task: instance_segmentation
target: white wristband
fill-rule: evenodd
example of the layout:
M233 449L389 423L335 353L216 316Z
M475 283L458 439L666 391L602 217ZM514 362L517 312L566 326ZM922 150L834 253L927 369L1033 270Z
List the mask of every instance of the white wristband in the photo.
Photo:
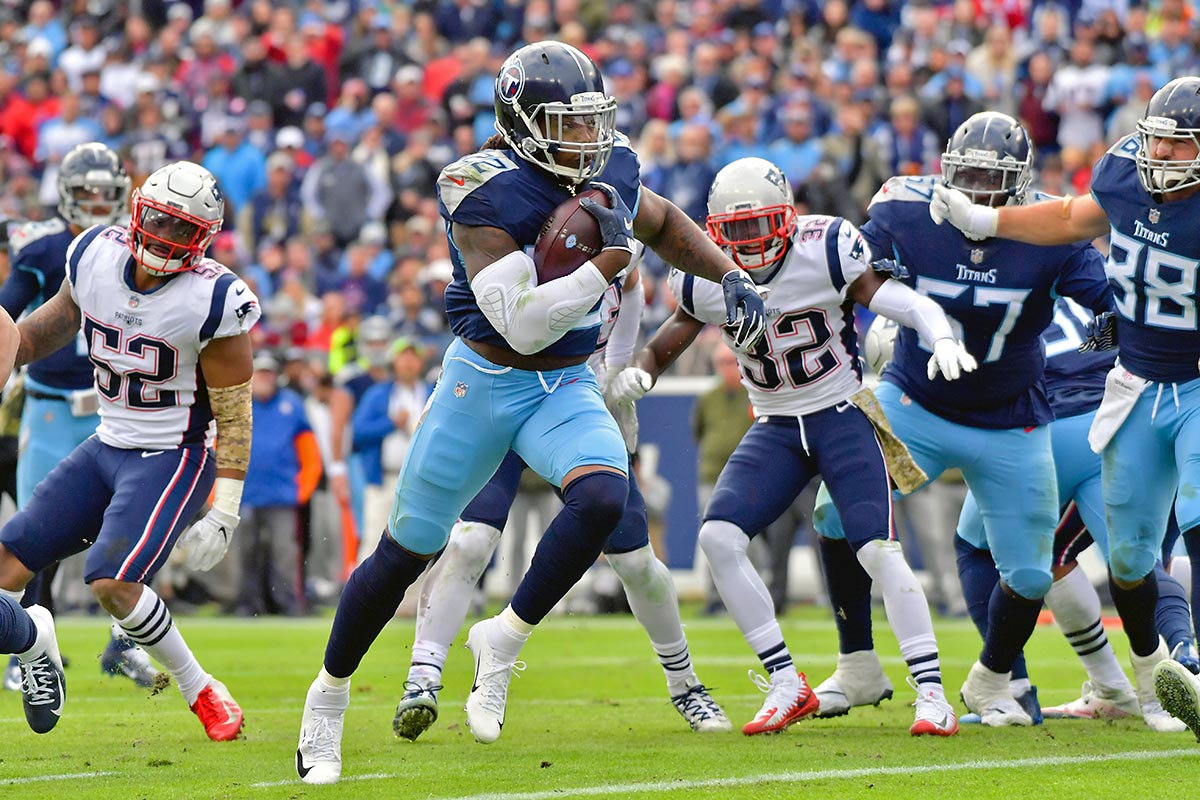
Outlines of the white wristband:
M344 461L334 461L328 465L326 472L329 477L341 477L346 475L348 471L347 463Z
M244 486L244 480L224 477L218 477L215 482L214 487L213 507L236 517L239 516L240 504Z
M998 210L989 206L976 205L971 206L968 226L971 232L984 238L993 238L996 234L998 223Z

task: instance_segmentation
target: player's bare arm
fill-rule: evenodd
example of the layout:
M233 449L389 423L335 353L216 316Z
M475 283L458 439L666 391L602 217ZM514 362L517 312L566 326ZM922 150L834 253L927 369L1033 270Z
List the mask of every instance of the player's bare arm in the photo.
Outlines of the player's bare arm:
M938 186L930 206L930 214L936 222L948 221L970 236L979 238L998 237L1040 245L1061 245L1091 240L1109 233L1109 223L1105 214L1092 195L1078 197L1068 196L1023 206L1009 206L994 208L975 204L963 193L948 187Z
M634 225L634 235L670 264L682 270L719 284L726 273L737 270L736 266L680 208L643 186Z
M16 325L9 314L4 309L0 307L0 386L7 381L14 367L17 350L20 342L20 335Z
M81 322L81 311L72 296L68 282L64 280L58 292L49 300L17 325L21 341L16 351L15 365L19 366L33 362L53 353L70 343L78 333Z
M705 325L678 307L670 318L664 322L645 346L635 357L635 365L649 374L654 381L691 345Z

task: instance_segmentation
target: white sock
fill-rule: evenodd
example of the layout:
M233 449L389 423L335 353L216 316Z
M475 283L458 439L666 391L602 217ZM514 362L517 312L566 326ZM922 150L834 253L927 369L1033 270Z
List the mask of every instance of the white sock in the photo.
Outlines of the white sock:
M1100 600L1083 570L1078 567L1054 583L1045 597L1046 605L1052 612L1060 628L1071 644L1093 683L1115 689L1131 688L1131 684L1124 673L1102 626Z
M698 682L695 678L687 641L683 632L675 588L668 569L655 555L650 545L633 551L619 554L607 554L606 558L621 581L634 616L647 632L665 675L670 695L677 696Z
M321 691L332 693L348 693L351 680L351 677L337 677L330 674L322 667L318 675L317 683Z
M529 637L534 627L520 618L509 604L500 614L488 621L485 629L489 644L495 650L498 659L505 662L515 662L522 648Z
M750 632L757 631L775 621L774 607L765 583L746 554L750 539L740 528L730 522L710 520L702 525L699 535L700 544L709 563L715 585L725 605L739 628L749 641Z
M872 540L857 551L857 558L874 583L881 588L888 620L912 675L918 683L941 683L941 677L937 643L927 601L921 586L904 557L900 543L895 541Z
M412 659L408 675L408 680L428 685L439 682L448 653L448 648L438 643L425 640L418 640L413 642L412 653Z
M418 600L415 641L430 642L443 653L439 668L445 663L444 654L452 644L467 616L474 591L500 539L501 531L493 527L479 523L460 521L453 527L445 550L430 568ZM418 659L414 645L414 662Z
M170 613L165 604L150 587L144 585L141 595L133 611L124 619L116 620L126 636L140 646L166 669L175 681L189 707L195 703L199 694L211 679L196 660L171 617Z
M796 679L797 672L777 621L772 619L769 623L758 629L744 633L746 641L759 658L764 668L775 683L777 678L787 680Z

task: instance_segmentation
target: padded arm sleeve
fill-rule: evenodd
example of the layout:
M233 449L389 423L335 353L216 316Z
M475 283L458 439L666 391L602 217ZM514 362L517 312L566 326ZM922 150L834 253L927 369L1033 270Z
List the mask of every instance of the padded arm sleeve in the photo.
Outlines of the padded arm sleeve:
M484 268L470 282L479 308L492 325L516 352L526 355L538 353L565 335L593 309L609 284L597 267L589 261L572 273L538 286L532 258L520 251L514 251Z
M907 286L893 279L887 279L876 291L869 304L870 310L914 329L919 333L922 341L932 344L940 339L954 337L953 331L949 322L940 306L932 300L919 294Z
M610 333L605 349L605 365L609 368L620 368L628 365L632 359L638 336L642 312L645 304L645 292L643 283L640 279L634 287L623 292L617 318Z

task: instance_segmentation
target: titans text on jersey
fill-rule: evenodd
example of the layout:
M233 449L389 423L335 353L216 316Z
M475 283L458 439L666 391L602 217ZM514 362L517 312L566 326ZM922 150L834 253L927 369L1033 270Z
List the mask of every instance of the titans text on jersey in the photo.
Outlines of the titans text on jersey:
M1200 269L1200 232L1195 223L1198 199L1158 204L1145 189L1138 176L1135 159L1140 148L1139 135L1133 134L1117 142L1097 164L1092 174L1092 194L1109 219L1111 227L1107 274L1113 285L1117 315L1121 365L1139 377L1162 382L1185 382L1199 377L1196 354L1200 351L1200 322L1197 311L1197 274Z
M900 327L894 356L882 378L895 384L927 410L953 422L979 428L1008 429L1047 424L1053 417L1043 378L1044 364L1041 334L1051 322L1055 297L1068 295L1098 313L1109 309L1112 295L1104 275L1103 258L1088 242L1048 248L999 239L970 241L955 230L936 225L930 218L928 205L940 176L891 178L872 199L862 234L877 258L893 258L910 273L902 280L920 293L933 298L960 326L965 347L979 361L979 368L954 382L925 380L929 346L912 329Z

